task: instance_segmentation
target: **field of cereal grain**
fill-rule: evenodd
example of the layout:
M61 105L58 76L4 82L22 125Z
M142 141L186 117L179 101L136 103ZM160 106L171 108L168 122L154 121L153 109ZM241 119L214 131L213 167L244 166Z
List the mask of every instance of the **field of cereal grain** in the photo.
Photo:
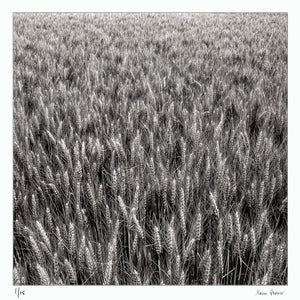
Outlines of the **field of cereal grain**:
M17 285L287 285L287 14L263 13L202 14L132 13L65 14L15 13L13 17L13 200L14 259L13 282Z

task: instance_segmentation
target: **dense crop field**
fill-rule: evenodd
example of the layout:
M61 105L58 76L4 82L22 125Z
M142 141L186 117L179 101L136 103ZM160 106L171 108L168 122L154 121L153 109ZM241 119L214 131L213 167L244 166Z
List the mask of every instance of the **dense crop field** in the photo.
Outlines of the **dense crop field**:
M13 14L13 173L14 284L39 285L134 285L138 284L149 285L282 285L287 284L287 14Z

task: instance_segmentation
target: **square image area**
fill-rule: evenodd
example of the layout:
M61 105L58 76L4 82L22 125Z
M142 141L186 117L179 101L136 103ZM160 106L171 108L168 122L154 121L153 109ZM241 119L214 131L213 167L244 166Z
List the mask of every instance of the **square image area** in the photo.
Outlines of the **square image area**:
M13 285L273 285L287 285L287 193L288 13L13 13Z

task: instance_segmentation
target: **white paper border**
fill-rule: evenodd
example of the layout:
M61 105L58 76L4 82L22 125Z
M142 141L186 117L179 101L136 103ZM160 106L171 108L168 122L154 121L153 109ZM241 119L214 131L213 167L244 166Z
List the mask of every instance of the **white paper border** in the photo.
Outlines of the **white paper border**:
M288 116L289 121L288 128L288 194L289 198L288 205L289 212L288 229L289 238L288 243L288 257L289 265L288 286L277 286L272 289L284 291L284 296L271 296L279 299L296 299L298 295L299 273L299 216L299 199L298 195L299 175L299 140L299 107L300 99L299 94L300 78L299 57L300 53L299 42L300 15L296 5L289 1L187 1L164 1L154 0L145 2L139 1L90 1L65 1L53 0L51 1L12 1L5 6L1 5L1 94L1 107L0 111L1 131L1 198L2 203L1 216L1 266L1 282L0 298L5 299L18 299L14 293L15 288L12 284L12 123L12 13L25 11L60 12L165 12L279 12L288 12L289 37L288 52L289 71ZM237 286L217 286L151 287L130 287L126 286L118 287L87 286L66 287L51 287L30 286L22 288L26 291L22 299L80 299L84 298L99 299L195 299L215 298L244 299L257 299L269 297L256 295L258 289L269 292L273 287Z

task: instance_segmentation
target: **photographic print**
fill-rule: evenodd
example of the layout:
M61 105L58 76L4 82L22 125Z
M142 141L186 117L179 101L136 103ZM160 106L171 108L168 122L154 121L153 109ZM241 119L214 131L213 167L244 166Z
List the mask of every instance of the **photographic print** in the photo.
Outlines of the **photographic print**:
M13 285L215 285L235 286L287 285L287 216L288 64L288 13L13 13Z

